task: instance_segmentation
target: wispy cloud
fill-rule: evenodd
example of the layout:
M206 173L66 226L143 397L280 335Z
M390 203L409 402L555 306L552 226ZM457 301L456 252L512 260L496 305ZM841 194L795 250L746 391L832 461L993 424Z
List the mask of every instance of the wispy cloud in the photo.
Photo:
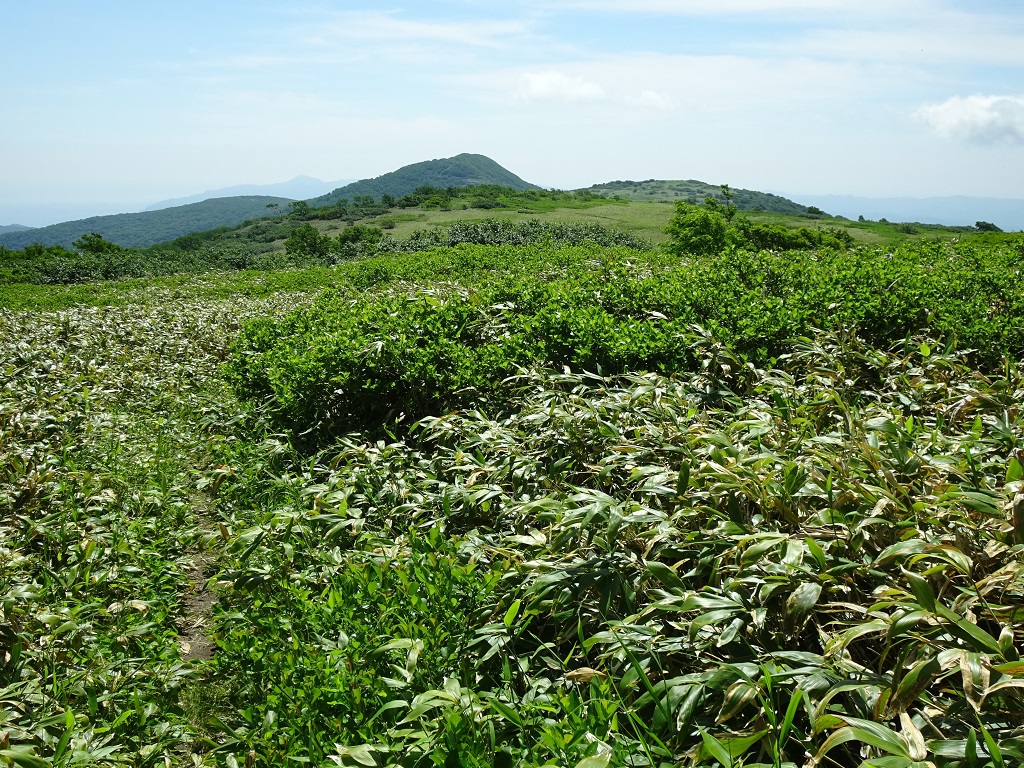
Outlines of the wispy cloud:
M610 12L635 13L640 12L700 16L715 16L745 14L776 14L782 12L812 13L817 12L846 12L864 14L876 7L880 8L891 7L891 3L884 0L552 0L546 0L545 5ZM917 5L923 0L915 0L912 4Z
M373 43L439 43L464 47L501 47L529 32L529 24L525 21L517 19L454 21L431 21L419 19L402 18L393 13L381 12L351 12L340 14L331 21L319 24L311 36L311 42L328 46L340 39L357 40L360 44Z
M1024 96L973 95L965 97L956 96L939 103L925 105L916 110L915 115L926 122L939 134L944 137L982 145L1006 144L1024 147Z
M522 99L528 101L571 103L600 101L606 98L607 94L601 86L579 75L574 75L552 70L536 72L525 72L519 76L517 94Z
M639 93L627 96L626 102L635 106L660 111L666 111L678 106L678 100L670 94L661 91L651 90L644 90Z
M479 100L501 107L510 97L521 102L547 103L572 108L585 104L601 108L604 117L612 120L617 113L630 121L638 118L637 109L663 112L680 108L690 115L721 113L754 108L767 112L788 112L798 107L821 109L827 104L845 101L862 90L857 73L834 63L803 60L772 60L751 57L637 54L600 56L544 69L523 68L495 69L451 77L452 84L475 92ZM590 112L580 120L593 119Z

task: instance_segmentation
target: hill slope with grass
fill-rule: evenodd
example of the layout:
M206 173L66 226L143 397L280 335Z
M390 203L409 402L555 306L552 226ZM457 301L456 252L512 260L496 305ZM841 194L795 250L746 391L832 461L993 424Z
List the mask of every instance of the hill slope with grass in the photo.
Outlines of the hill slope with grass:
M339 201L367 195L377 198L386 195L398 198L414 192L418 186L431 186L439 188L496 185L519 190L541 189L527 182L486 156L465 153L449 158L430 160L409 165L375 178L362 180L339 188L326 195L309 200L309 204L314 207L333 205Z
M56 224L45 227L0 235L0 246L15 250L36 243L48 246L58 245L67 247L87 233L97 233L107 240L125 247L143 247L173 239L192 232L235 226L245 221L275 215L278 209L270 206L285 205L291 201L286 198L263 196L242 196L216 199L154 211L98 216Z
M658 180L653 179L644 181L615 181L590 186L587 191L611 197L618 197L625 200L655 202L686 200L694 203L702 201L709 196L724 200L722 187L696 180ZM732 203L741 210L758 210L767 212L799 214L808 211L807 207L786 198L769 193L743 189L732 189Z

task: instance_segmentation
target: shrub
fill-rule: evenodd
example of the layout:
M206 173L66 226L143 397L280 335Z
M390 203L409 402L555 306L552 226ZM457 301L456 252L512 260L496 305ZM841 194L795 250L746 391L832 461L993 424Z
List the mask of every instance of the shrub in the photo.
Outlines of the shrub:
M668 248L678 256L692 255L699 256L707 256L720 253L725 249L727 242L726 234L727 222L723 215L707 208L690 204L684 201L676 201L676 214L665 231L673 238Z
M235 348L233 374L240 393L252 399L268 399L281 425L297 432L324 435L486 403L488 408L501 410L510 393L507 379L521 369L537 366L609 374L648 371L670 374L693 369L696 361L689 348L706 335L726 346L737 361L766 366L790 349L790 341L822 327L858 328L869 343L884 347L922 330L958 336L980 363L995 364L1003 355L1023 353L1024 302L1016 288L1016 250L946 252L936 248L904 249L896 253L847 251L733 253L694 258L667 268L638 251L556 250L520 251L523 260L544 254L552 268L564 259L565 271L502 276L469 288L451 285L416 294L398 286L378 295L340 293L279 319L262 320L243 328ZM433 270L458 272L471 265L482 276L488 264L510 259L514 250L467 246L439 254ZM361 261L350 277L358 287L383 284L393 278L386 261Z

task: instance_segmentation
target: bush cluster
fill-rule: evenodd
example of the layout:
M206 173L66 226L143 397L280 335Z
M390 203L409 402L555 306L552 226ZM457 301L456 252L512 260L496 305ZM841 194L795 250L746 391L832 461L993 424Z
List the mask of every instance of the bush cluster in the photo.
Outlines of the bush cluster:
M815 229L804 227L792 229L779 224L766 224L735 216L737 208L719 203L715 198L708 198L702 206L685 201L677 201L675 214L665 231L672 237L668 247L676 255L708 255L720 253L729 247L759 250L785 251L851 247L855 241L847 230L831 227Z
M143 250L126 249L105 241L98 235L90 235L77 243L78 252L58 246L31 245L21 252L0 248L0 284L25 283L47 285L77 284L91 281L180 274L196 274L218 270L273 270L291 267L330 266L380 254L420 253L441 247L463 244L526 246L539 244L620 246L649 251L651 244L639 236L594 224L552 224L536 221L517 222L503 221L459 222L439 229L416 231L407 239L392 238L380 228L353 223L333 238L307 222L289 220L281 222L254 222L255 235L242 239L221 232L189 234L166 244ZM275 250L274 241L284 237L285 253Z
M593 246L561 252L537 248L523 260L538 260L541 252L569 266L560 272L502 275L470 287L435 287L427 292L411 293L399 287L373 296L338 293L283 317L253 321L238 337L233 368L238 390L248 398L268 398L283 425L297 432L335 432L387 422L402 414L414 418L478 402L500 403L509 377L531 366L615 374L633 371L675 372L693 369L695 328L728 346L742 359L762 367L788 351L788 341L822 327L857 327L869 342L884 347L922 329L959 337L982 363L996 363L1003 355L1024 353L1024 299L1015 287L1019 272L1014 251L904 249L898 252L742 253L708 256L670 265L635 250L610 254ZM507 259L506 250L465 246L450 255L451 261ZM387 281L387 262L362 262L363 271L381 267L381 274L367 275L368 285ZM444 274L443 258L434 267Z

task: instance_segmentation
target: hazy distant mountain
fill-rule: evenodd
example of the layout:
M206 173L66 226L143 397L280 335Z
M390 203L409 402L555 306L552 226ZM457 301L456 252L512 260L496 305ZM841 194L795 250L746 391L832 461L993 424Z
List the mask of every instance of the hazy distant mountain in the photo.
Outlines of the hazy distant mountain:
M1024 231L1024 200L1016 199L959 196L924 198L874 198L840 195L792 195L804 204L816 206L834 215L839 215L852 219L862 216L870 220L886 219L893 222L915 222L941 224L955 226L972 226L978 221L990 222L1007 231Z
M25 231L33 228L18 224L12 224L10 225L0 225L0 234L3 234L11 232L16 232Z
M474 186L486 184L492 184L524 190L541 188L525 181L486 156L475 154L461 154L454 157L425 161L409 165L375 178L358 181L339 188L327 194L308 201L311 206L318 207L332 204L341 199L352 199L357 195L369 195L379 199L384 193L398 198L413 192L417 187L427 185L441 188Z
M150 211L185 205L215 198L242 196L272 196L286 198L293 200L303 200L325 194L338 187L356 181L352 179L345 179L327 182L308 176L297 176L289 181L278 183L261 185L247 184L211 190L187 197L165 200L148 206L145 210Z
M83 235L95 232L110 241L126 247L143 247L173 239L188 233L222 227L235 226L247 220L277 215L287 210L289 199L269 196L240 196L214 199L160 210L92 217L24 231L0 234L0 244L17 251L33 243L69 246Z
M586 190L609 196L617 196L623 199L649 202L662 201L687 200L693 202L701 202L709 195L723 200L722 187L696 180L659 180L651 179L644 181L615 181L591 186ZM806 207L784 197L768 193L742 189L732 189L733 196L732 203L742 210L760 210L781 213L802 213L806 211Z

